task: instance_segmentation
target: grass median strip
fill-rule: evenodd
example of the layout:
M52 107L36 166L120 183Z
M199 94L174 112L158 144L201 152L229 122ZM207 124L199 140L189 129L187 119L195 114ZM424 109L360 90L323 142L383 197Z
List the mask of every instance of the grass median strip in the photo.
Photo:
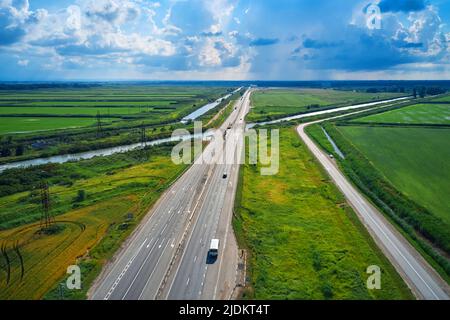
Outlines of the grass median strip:
M244 165L242 169L241 184L237 198L234 227L241 246L246 247L250 252L249 269L251 277L251 286L244 294L245 298L266 299L410 299L412 295L402 280L374 243L351 209L347 206L343 197L330 181L292 128L283 128L280 133L280 172L273 176L261 176L259 167L254 165ZM378 265L382 271L382 290L367 290L366 283L368 276L366 270L369 265Z

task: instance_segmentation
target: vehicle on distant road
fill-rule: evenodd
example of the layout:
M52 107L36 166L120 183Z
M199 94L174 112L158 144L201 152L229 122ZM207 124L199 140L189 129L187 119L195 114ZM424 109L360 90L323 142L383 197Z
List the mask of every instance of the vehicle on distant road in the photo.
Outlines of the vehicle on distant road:
M226 179L227 177L228 176L226 172L224 172L223 175L223 179Z
M332 159L335 157L331 154L329 154L329 157Z

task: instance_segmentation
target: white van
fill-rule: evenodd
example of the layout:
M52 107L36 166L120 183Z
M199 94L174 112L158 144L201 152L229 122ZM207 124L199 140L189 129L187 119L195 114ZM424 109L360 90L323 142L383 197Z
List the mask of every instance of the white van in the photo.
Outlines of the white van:
M219 239L212 239L210 245L209 251L208 253L210 257L216 257L218 255L219 243Z

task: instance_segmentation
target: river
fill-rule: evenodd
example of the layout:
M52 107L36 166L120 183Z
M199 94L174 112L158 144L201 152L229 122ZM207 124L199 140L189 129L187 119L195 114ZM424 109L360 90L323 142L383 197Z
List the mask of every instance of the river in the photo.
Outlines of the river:
M222 97L211 103L207 104L188 115L181 120L182 123L186 123L190 121L193 121L207 112L212 109L218 106L222 101L227 99L242 89L244 87L240 87L231 93L223 97Z
M204 135L200 134L179 136L149 141L144 144L142 143L138 143L108 148L95 150L79 153L53 156L46 158L39 158L9 163L0 165L0 173L8 169L29 167L52 163L65 163L71 161L75 161L89 159L99 156L108 156L117 153L123 153L147 146L159 145L164 143L173 142L195 138L206 138L212 134L211 133ZM330 109L293 116L266 122L248 124L246 128L251 128L256 125L260 125L271 124L324 114L360 108L407 99L411 97L404 97L400 98L386 100L362 104ZM222 99L226 99L233 94L241 89L241 87L232 93L216 101L216 106L220 103ZM190 115L193 120L208 111L208 110L202 112L194 115L195 112ZM209 105L207 105L195 111L197 112Z
M257 125L266 125L289 121L303 118L307 117L311 117L319 115L338 112L367 107L385 103L389 103L409 99L412 97L403 97L367 103L354 105L329 109L313 112L302 114L291 116L270 121L247 124L247 128L251 128Z

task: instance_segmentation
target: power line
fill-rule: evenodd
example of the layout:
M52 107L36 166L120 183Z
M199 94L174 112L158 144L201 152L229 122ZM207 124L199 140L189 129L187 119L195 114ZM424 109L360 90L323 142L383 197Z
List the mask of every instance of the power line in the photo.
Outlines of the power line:
M41 201L42 207L42 213L40 223L40 227L41 231L46 230L53 224L54 220L50 213L50 197L49 188L47 182L42 182L40 186Z

